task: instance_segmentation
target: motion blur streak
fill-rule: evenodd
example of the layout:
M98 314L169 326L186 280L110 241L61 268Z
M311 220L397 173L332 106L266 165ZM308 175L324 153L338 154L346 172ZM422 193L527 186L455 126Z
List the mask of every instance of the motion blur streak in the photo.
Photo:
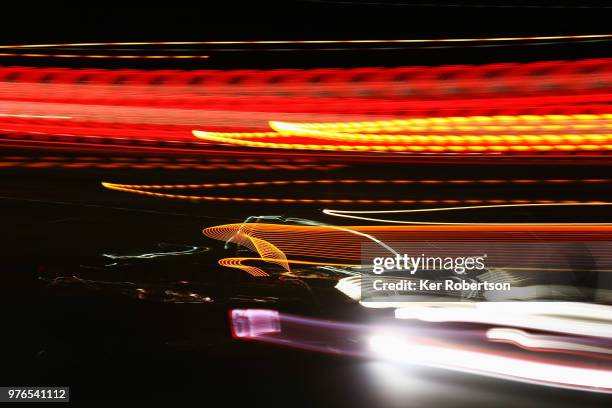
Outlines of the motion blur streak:
M341 198L326 198L314 197L310 198L288 197L246 197L178 194L154 192L150 190L170 189L200 189L238 187L254 187L288 185L306 185L310 184L333 185L378 184L396 184L400 185L415 184L437 184L437 181L427 180L418 181L414 180L302 180L286 181L275 181L220 183L159 185L131 185L106 182L102 182L102 186L108 189L163 198L209 201L243 202L258 203L289 203L312 204L318 203L327 204L347 204L351 203L370 204L492 204L500 205L505 204L541 204L550 205L561 204L584 205L611 205L612 203L595 201L557 200L495 199L456 199L452 198L438 199L401 199L387 198L383 199L373 198L366 199L345 197ZM510 180L499 184L528 184L533 180ZM439 181L440 184L463 184L460 180ZM548 181L543 179L542 183L562 183L571 181L560 180ZM496 184L496 180L483 180L482 184ZM603 182L600 180L592 179L586 183ZM468 181L467 182L480 183L477 181ZM582 181L576 179L576 184Z
M233 162L221 163L213 163L198 159L194 160L189 160L153 158L136 159L128 157L75 157L71 158L51 157L37 158L13 156L0 157L0 168L22 167L27 168L53 168L57 167L68 168L116 168L149 169L194 170L232 170L236 171L249 170L327 170L339 169L345 166L339 164L319 165L313 164L284 162L274 163L259 162L245 163Z
M372 43L413 43L446 42L486 42L507 41L544 40L588 39L601 39L612 38L612 34L591 34L587 35L538 36L516 37L496 37L474 38L456 38L434 39L403 39L381 40L377 39L367 40L280 40L226 41L202 41L146 42L105 42L71 43L35 44L15 45L0 45L0 49L72 47L140 46L159 45L223 45L246 44L265 44L269 45L280 44L340 44L345 43L349 44Z
M278 333L281 331L280 324L280 319L278 311L258 309L248 309L244 310L230 310L230 317L232 321L231 329L233 337L241 338L245 337L248 338L270 333Z
M545 363L502 356L479 351L463 350L459 348L447 348L439 346L426 346L415 344L402 338L386 335L373 335L370 344L373 353L384 359L411 364L424 365L518 381L550 386L574 389L581 389L599 392L612 393L612 371L607 370L577 367L568 365Z
M597 115L531 115L515 116L439 117L385 121L334 123L292 123L276 121L270 122L270 127L279 133L263 132L215 132L194 130L192 134L203 140L249 147L318 150L339 150L410 152L480 152L537 151L610 150L612 137L608 130L612 127L609 114ZM429 133L401 134L388 134L348 133L346 132L389 132L404 131ZM312 143L309 139L338 142L333 144ZM574 131L590 133L557 133ZM451 134L446 132L469 132Z
M581 343L582 338L577 338L573 339L567 336L560 336L533 334L518 329L506 328L494 328L487 330L487 338L492 341L510 343L529 350L568 352L568 353L583 354L589 353L602 354L612 354L612 348L586 344Z
M464 345L468 339L479 338L460 329L415 327L411 328L392 326L380 327L375 325L348 323L289 315L272 310L258 309L232 309L230 313L232 333L235 338L333 354L343 354L388 360L396 364L421 365L543 385L600 392L612 392L612 371L595 364L576 364L559 359L533 359L523 353L502 353L488 346L486 342L477 343L479 347Z
M261 269L242 268L245 261L257 261L272 262L288 272L290 264L303 264L326 266L330 265L356 267L361 266L363 245L372 241L389 243L396 242L451 241L460 242L471 241L494 242L570 242L607 241L612 230L612 225L516 224L494 224L399 226L345 226L341 228L326 225L314 226L255 223L241 223L210 227L203 230L205 236L226 242L230 242L248 249L258 254L260 258L242 257L222 259L219 263L224 266L237 267L256 276L263 276ZM554 254L544 257L548 268L553 260L563 258L565 254ZM388 246L379 245L378 251L383 255L391 252ZM514 249L508 248L508 256L513 257ZM538 267L531 264L532 270L537 271ZM520 265L520 260L516 260L514 266Z
M115 55L93 54L52 54L30 53L0 53L0 57L27 57L50 58L80 58L103 59L205 59L210 57L206 55Z
M583 303L561 302L482 302L481 303L449 304L441 303L436 306L412 304L396 309L395 316L400 319L414 319L431 322L465 322L517 327L589 336L612 338L612 306Z
M580 115L527 115L511 116L507 115L489 116L417 118L398 120L362 122L316 123L300 123L270 122L270 127L278 132L285 131L291 131L296 132L314 130L325 130L333 132L371 132L378 133L382 132L413 131L417 132L428 131L446 131L461 130L466 131L483 130L487 131L530 130L590 129L599 127L611 127L612 114L582 114Z
M250 141L230 136L223 136L218 132L206 132L194 130L193 134L200 139L217 143L259 148L310 150L345 151L361 151L431 153L461 153L465 152L472 153L529 152L541 152L558 151L563 152L572 151L605 151L612 150L612 144L608 144L611 135L580 135L575 137L578 144L567 143L575 136L560 135L550 136L555 139L565 144L547 144L536 136L528 135L515 137L511 135L507 136L508 141L515 139L520 143L521 139L527 140L532 137L536 137L535 144L500 144L496 145L474 144L467 144L468 138L475 137L474 143L484 143L488 137L495 138L495 136L485 136L481 137L469 136L464 137L454 136L443 136L443 138L459 138L458 144L422 145L374 145L338 144L285 143ZM342 136L341 141L346 141L350 138Z
M495 209L522 207L546 207L569 206L589 206L612 205L612 203L598 202L593 202L589 203L525 203L507 204L479 205L460 207L450 207L415 209L391 210L346 210L324 209L322 213L333 216L353 219L391 224L415 224L448 225L499 225L499 223L489 223L481 222L477 223L457 222L443 221L445 222L427 221L401 220L382 218L375 218L363 215L378 214L405 214L435 212L457 211L468 210ZM612 225L609 223L564 223L564 225ZM515 223L515 225L551 225L551 223L532 223L528 224L522 223ZM513 223L508 223L505 225L510 225Z
M321 184L325 185L342 184L527 184L550 183L555 184L578 183L610 183L612 179L425 179L421 180L417 179L402 180L356 179L323 179L319 180L285 180L263 181L220 183L186 184L144 185L125 184L119 185L126 188L139 189L183 189L202 188L235 187L260 186Z
M594 152L600 155L612 149L609 104L612 100L612 59L589 59L585 60L425 67L240 70L165 70L91 69L7 67L0 68L0 128L3 134L36 140L38 135L122 138L126 141L195 142L194 134L209 144L227 144L245 147L345 151L375 151L425 153L557 153ZM183 58L177 55L105 55L91 54L91 58ZM89 57L81 54L57 54L58 58ZM270 119L276 132L269 132ZM335 143L320 143L321 138Z

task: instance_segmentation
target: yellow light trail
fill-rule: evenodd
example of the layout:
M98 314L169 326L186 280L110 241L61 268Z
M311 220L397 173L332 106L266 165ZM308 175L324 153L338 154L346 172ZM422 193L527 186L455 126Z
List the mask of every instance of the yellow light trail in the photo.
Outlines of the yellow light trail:
M454 207L428 208L422 209L386 210L375 210L371 211L363 210L341 210L325 209L321 212L328 215L365 221L378 222L393 224L424 225L500 225L500 223L446 222L424 221L426 222L412 221L393 220L381 218L365 217L361 215L374 214L389 214L412 213L443 212L450 211L509 208L520 207L541 207L564 206L611 206L612 202L601 201L583 202L559 202L545 203L540 202L518 203L503 203L488 205L481 205ZM556 224L554 223L505 223L502 225L540 225L544 226ZM602 225L600 226L612 225L612 223L563 223L563 225Z
M612 150L612 144L608 144L612 135L588 135L584 136L564 135L560 137L562 144L494 144L488 145L484 144L420 145L372 145L293 143L263 142L243 139L243 133L236 137L230 133L229 136L219 136L220 132L207 132L195 130L192 132L197 138L211 142L247 147L295 150L355 151L403 152L422 153L490 153L513 152L548 152L587 151L607 151ZM476 139L470 140L463 136L455 136L461 138L461 142L470 141L478 143ZM482 143L487 141L487 137L474 136ZM539 139L538 135L526 135L523 140L530 140L532 136ZM556 136L547 139L548 143L553 143ZM592 144L601 142L605 144Z
M200 139L217 143L259 148L310 150L401 152L426 153L475 153L601 151L612 150L612 114L579 114L573 115L528 115L506 116L439 117L361 122L299 123L275 121L269 122L270 127L277 132L220 132L193 130L193 135ZM330 141L335 143L312 143L308 139ZM306 139L290 142L290 136ZM389 134L383 132L403 132L409 134Z
M39 48L68 47L98 47L121 46L181 45L240 45L259 44L263 45L268 44L274 45L287 44L367 44L372 43L376 44L395 43L415 44L424 43L447 43L470 42L502 42L525 41L534 41L545 40L550 41L572 39L605 39L612 38L612 34L591 34L587 35L536 36L516 37L496 37L474 38L455 38L433 39L396 39L378 40L374 39L364 40L266 40L244 41L194 41L172 42L100 42L76 43L21 44L13 45L1 45L0 49L16 49Z
M246 197L178 194L156 192L151 190L176 189L203 189L237 187L254 187L288 185L305 185L309 184L324 185L385 184L405 185L416 184L492 184L567 183L605 183L611 181L607 179L582 179L574 180L552 179L545 180L527 179L502 180L496 179L470 180L381 180L369 179L363 180L346 179L342 180L290 180L220 183L187 184L143 185L122 184L106 182L101 182L104 187L113 190L164 198L209 201L266 203L334 204L475 204L553 204L557 203L572 204L602 204L602 201L552 200L502 199L357 199L349 198L329 199L325 198L257 197Z

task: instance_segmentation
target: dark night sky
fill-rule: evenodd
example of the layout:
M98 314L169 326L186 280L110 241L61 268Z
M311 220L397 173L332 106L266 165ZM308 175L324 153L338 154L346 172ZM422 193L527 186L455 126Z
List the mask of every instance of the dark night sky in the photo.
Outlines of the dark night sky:
M471 7L456 7L463 2L451 1L394 1L373 3L309 1L221 1L143 2L139 3L111 1L97 2L49 2L34 5L28 2L15 2L9 6L3 5L3 19L0 31L2 42L79 41L174 40L332 38L450 37L467 35L482 36L515 35L545 35L608 32L612 8L600 8L607 2L585 1L503 1L477 0L465 2ZM444 7L431 7L441 3ZM415 3L421 6L406 5Z

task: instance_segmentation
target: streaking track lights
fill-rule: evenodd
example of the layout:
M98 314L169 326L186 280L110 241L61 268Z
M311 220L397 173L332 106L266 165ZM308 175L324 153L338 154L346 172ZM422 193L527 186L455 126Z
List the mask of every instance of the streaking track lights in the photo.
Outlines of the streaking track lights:
M347 156L346 152L401 153L435 158L502 155L531 156L606 156L612 148L612 126L609 105L612 100L612 63L610 59L428 67L240 70L128 70L8 67L0 68L0 128L11 140L20 142L42 138L71 138L69 143L83 145L81 138L102 138L104 144L150 144L187 143L189 149L202 150L211 144L282 150L326 150ZM222 151L238 149L214 146ZM48 140L53 144L60 145L60 141Z
M160 190L172 190L257 187L295 185L293 186L316 185L350 185L369 184L373 185L388 184L392 185L431 184L524 184L537 183L548 184L571 183L606 183L608 179L560 180L417 180L354 180L350 179L334 180L290 180L220 183L189 184L147 185L136 185L102 182L103 186L108 189L155 197L201 201L215 201L255 203L337 204L410 204L445 205L460 204L471 205L486 204L497 205L520 204L597 204L607 204L602 201L556 200L503 199L499 198L483 199L478 198L470 199L445 198L441 199L397 198L356 198L346 197L338 198L312 197L305 198L295 197L265 197L185 194L158 192Z
M258 309L232 309L230 314L233 338L326 353L341 354L386 360L393 364L434 367L452 371L465 372L490 377L554 387L606 393L612 392L612 373L605 361L597 363L596 356L579 364L569 362L550 353L540 357L520 350L502 351L491 346L489 341L476 341L473 337L480 337L480 331L474 331L475 336L468 335L461 329L412 326L409 331L404 326L381 327L371 324L359 324L289 315L272 310ZM580 309L581 304L574 304L575 309ZM573 314L571 321L577 320Z
M537 36L515 37L500 37L466 38L426 39L401 39L381 40L377 39L365 40L262 40L240 41L212 41L148 42L101 42L79 43L58 43L36 44L1 45L0 49L54 48L59 47L98 47L121 46L139 46L162 45L229 45L252 44L266 44L270 45L285 44L342 44L351 43L355 44L364 43L426 43L447 42L451 43L470 42L493 42L504 41L508 42L536 40L557 40L580 39L603 39L612 38L612 34L590 34L586 35Z
M500 116L419 118L364 122L326 123L304 123L270 122L270 127L277 132L210 132L194 130L193 135L205 141L249 147L306 150L396 152L423 153L470 153L497 154L511 152L550 152L605 151L612 150L612 114L595 115L546 115ZM389 133L403 130L404 134Z
M246 264L256 262L265 262L274 264L287 272L291 271L291 265L362 267L362 245L369 243L416 242L431 241L460 242L468 241L497 242L549 242L604 241L609 240L612 224L596 224L527 224L409 225L336 226L328 225L313 226L254 223L241 223L216 226L204 229L204 235L221 241L233 243L253 251L254 256L221 259L219 264L240 269L256 277L269 276L267 272L256 266ZM389 254L389 247L380 246L381 255Z

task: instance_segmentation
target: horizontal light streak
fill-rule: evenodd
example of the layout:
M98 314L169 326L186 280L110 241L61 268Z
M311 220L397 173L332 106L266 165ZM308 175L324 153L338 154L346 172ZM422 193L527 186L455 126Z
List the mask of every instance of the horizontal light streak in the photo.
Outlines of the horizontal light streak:
M262 40L240 41L175 41L171 42L167 41L163 42L108 42L62 43L31 44L1 45L0 49L46 48L63 47L97 47L130 46L181 45L240 45L259 44L264 45L268 44L272 45L291 44L357 44L380 43L444 43L467 42L504 42L542 40L586 39L601 39L612 38L612 34L589 34L587 35L536 36L514 37L494 37L472 38L453 38L431 39L398 39L342 40Z

